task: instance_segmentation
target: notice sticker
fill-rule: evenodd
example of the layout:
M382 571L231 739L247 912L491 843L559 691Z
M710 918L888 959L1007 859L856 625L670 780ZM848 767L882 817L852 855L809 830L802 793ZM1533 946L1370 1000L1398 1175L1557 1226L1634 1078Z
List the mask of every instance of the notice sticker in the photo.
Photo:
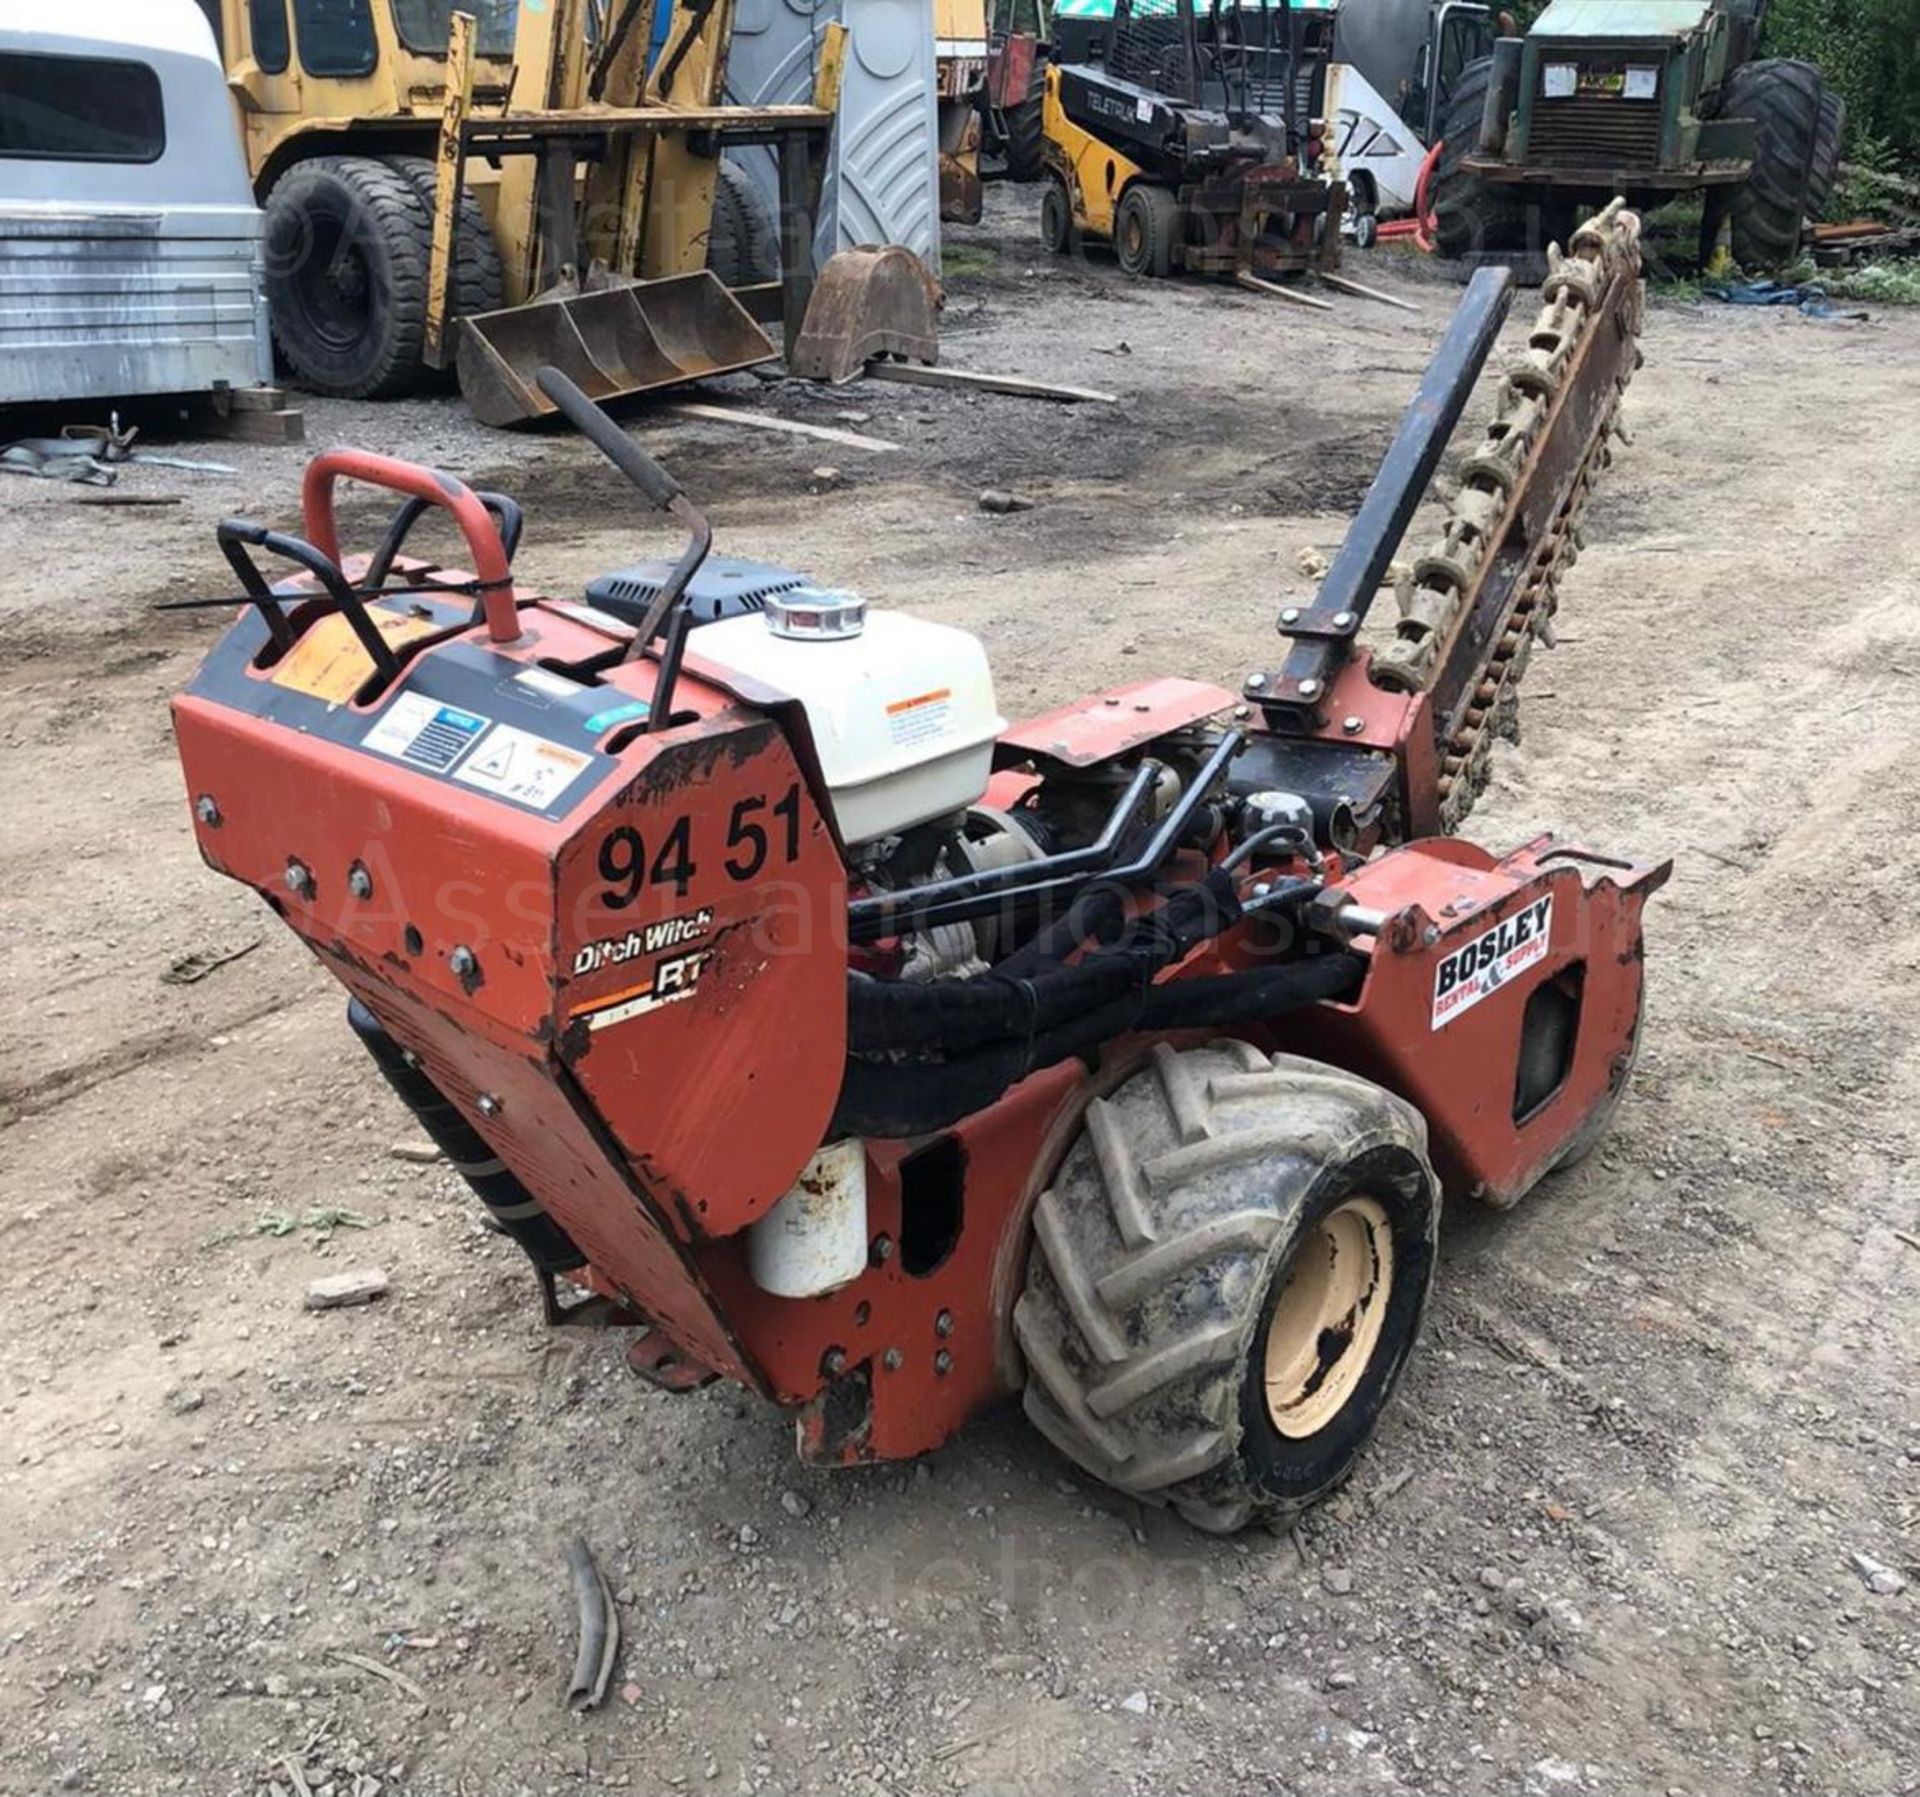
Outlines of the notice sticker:
M1437 967L1430 1028L1437 1030L1507 984L1518 973L1544 958L1548 952L1553 898L1549 895L1522 909L1443 958Z
M489 718L448 706L421 694L406 693L397 698L361 740L364 747L434 773L445 773L489 724Z
M454 775L456 781L492 795L543 810L550 806L593 759L590 755L505 724L495 723Z

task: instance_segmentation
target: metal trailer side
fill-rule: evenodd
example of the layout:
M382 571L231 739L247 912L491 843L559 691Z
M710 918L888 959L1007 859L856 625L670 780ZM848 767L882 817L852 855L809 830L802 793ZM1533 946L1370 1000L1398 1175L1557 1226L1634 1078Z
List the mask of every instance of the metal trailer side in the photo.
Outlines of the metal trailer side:
M191 0L74 0L52 17L0 21L0 86L12 91L0 129L0 403L112 398L265 384L273 373L261 263L261 225L236 137L222 68L206 18Z

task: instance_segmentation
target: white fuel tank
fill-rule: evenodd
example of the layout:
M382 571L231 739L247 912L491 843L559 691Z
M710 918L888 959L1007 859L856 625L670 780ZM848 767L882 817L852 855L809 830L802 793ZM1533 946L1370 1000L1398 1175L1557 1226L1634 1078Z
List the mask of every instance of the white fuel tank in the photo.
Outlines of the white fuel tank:
M735 616L697 629L688 644L690 655L776 688L798 700L807 714L841 836L849 844L865 843L966 807L980 800L989 779L993 743L1006 724L996 711L989 665L983 645L966 631L896 612L870 609L855 595L801 586L768 598L764 613Z

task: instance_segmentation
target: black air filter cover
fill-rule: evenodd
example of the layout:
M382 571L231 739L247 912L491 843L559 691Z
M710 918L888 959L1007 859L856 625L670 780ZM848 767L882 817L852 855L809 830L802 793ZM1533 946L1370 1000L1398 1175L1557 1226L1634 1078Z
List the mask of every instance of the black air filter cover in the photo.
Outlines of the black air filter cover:
M684 597L696 626L763 609L766 597L807 584L807 577L790 570L738 558L710 556L695 574ZM664 559L637 564L593 578L584 591L588 603L631 624L639 624L674 567L673 561Z

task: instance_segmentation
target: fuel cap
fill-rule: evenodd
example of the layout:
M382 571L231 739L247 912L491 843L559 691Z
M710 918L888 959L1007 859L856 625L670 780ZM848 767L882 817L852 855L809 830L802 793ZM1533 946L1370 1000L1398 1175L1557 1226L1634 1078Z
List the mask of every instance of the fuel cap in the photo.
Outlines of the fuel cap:
M763 616L768 630L776 636L796 640L832 641L856 637L863 632L867 606L865 599L851 592L804 585L764 597Z

